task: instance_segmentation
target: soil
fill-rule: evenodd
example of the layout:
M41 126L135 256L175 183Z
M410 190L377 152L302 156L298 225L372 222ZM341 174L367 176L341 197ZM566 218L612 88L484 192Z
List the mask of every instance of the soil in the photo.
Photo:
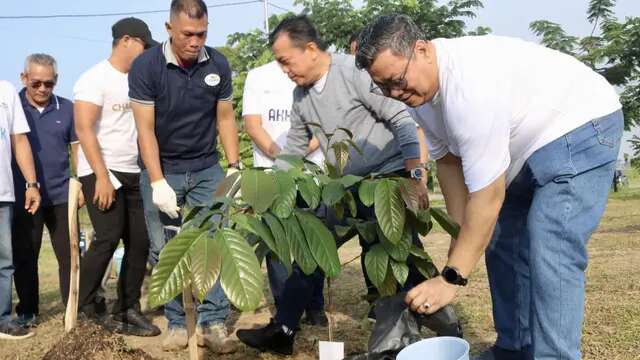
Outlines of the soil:
M76 327L70 332L66 334L56 343L51 348L41 359L46 360L88 359L103 360L112 359L117 360L152 360L156 359L140 349L133 349L129 347L121 336L108 332L101 327L89 321L80 321Z

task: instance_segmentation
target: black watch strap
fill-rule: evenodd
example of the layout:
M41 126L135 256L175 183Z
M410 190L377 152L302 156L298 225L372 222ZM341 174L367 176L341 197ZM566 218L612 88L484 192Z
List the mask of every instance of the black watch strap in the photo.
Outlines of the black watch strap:
M454 285L462 286L466 286L468 282L468 279L464 278L456 268L454 267L445 266L442 271L441 275L445 280L447 282Z

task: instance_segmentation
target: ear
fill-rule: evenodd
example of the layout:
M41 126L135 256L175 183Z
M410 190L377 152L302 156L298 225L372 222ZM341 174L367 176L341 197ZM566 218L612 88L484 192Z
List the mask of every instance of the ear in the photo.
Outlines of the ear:
M170 22L165 22L165 28L169 36L170 38L172 33L172 28Z
M309 43L305 44L304 50L309 51L311 55L311 57L314 61L317 58L320 51L320 50L315 42L307 42Z
M429 55L429 48L428 41L422 40L417 40L414 48L416 52L416 55L421 54L419 55L425 56Z
M23 71L20 75L20 77L22 84L26 87L28 84L27 74L24 72Z

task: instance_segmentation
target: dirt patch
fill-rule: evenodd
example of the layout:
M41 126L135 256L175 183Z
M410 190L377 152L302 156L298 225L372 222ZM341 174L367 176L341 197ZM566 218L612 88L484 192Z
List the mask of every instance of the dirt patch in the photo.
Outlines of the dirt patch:
M85 321L81 321L76 328L67 334L58 342L44 355L43 360L74 360L72 359L101 360L113 359L122 360L154 360L154 358L140 349L131 349L126 343L123 338L107 331L101 327L91 322Z
M622 233L629 234L637 232L640 232L640 224L631 224L633 225L621 226L623 227L608 228L604 228L600 230L596 231L596 233Z

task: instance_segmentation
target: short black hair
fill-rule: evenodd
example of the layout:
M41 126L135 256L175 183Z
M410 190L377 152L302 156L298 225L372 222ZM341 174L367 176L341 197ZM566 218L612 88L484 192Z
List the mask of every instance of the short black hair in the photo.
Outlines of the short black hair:
M362 30L357 40L358 44L358 48L356 54L356 66L361 69L368 69L372 64L379 53L389 49L395 54L400 56L409 57L417 40L426 40L425 35L419 27L409 16L400 14L393 14L378 17L369 25Z
M359 30L357 31L352 33L350 37L349 36L348 45L349 45L355 41L357 41L358 38L360 34L361 30Z
M317 47L323 51L327 49L327 45L322 39L318 31L315 27L310 19L305 15L295 15L286 18L279 23L269 36L269 45L272 46L279 36L283 33L287 34L294 46L302 48L308 43L311 42L315 43Z
M200 19L203 17L208 15L208 9L206 3L202 0L172 0L170 8L170 16L172 17L177 16L181 13L185 13L189 18L194 19Z

